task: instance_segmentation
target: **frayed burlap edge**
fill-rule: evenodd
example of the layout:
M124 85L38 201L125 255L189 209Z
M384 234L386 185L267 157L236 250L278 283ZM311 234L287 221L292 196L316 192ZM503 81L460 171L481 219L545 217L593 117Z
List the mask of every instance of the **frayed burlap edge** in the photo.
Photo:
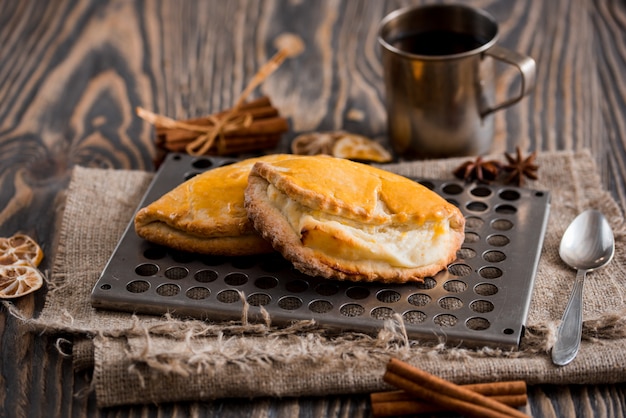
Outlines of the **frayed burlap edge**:
M151 402L155 403L186 400L207 400L232 397L252 398L262 396L290 397L366 393L390 388L380 379L389 358L396 357L457 383L469 383L495 380L524 379L528 384L545 383L608 383L622 381L625 370L621 340L601 340L586 335L581 353L575 362L579 364L594 364L594 370L588 367L560 368L552 365L548 356L531 354L544 351L545 343L519 350L505 350L488 347L476 350L448 346L443 343L422 343L407 339L400 317L396 316L387 322L377 336L348 333L330 339L313 324L298 323L287 329L277 330L267 329L268 335L262 338L251 335L231 335L220 333L212 338L197 338L194 330L188 329L184 339L161 334L168 328L163 326L156 335L137 321L136 336L123 338L96 337L95 385L99 404L103 406ZM537 344L544 337L540 332L530 338ZM174 331L181 331L175 324Z

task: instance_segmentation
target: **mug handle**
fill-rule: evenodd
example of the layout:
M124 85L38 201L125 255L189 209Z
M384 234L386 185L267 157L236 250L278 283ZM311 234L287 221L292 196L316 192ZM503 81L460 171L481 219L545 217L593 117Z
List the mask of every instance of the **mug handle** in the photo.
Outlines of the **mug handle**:
M521 77L521 91L519 95L487 109L480 116L484 116L512 105L518 102L534 88L536 76L536 63L532 58L518 53L502 47L498 45L494 45L486 51L484 53L494 58L515 66L519 70Z

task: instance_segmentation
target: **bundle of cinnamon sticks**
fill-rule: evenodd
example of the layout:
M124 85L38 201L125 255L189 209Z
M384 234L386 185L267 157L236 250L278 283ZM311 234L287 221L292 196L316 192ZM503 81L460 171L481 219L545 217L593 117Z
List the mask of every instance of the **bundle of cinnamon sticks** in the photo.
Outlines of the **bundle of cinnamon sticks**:
M285 32L276 38L275 43L278 48L277 52L256 72L231 109L227 109L219 113L200 118L184 120L176 120L153 113L140 107L136 109L138 115L156 126L157 145L164 151L186 152L191 155L231 155L273 148L277 145L282 134L288 131L289 127L286 119L280 116L277 109L273 107L268 97L264 96L259 99L247 101L252 92L288 58L297 56L304 51L304 43L299 36Z
M140 115L154 124L156 132L156 143L161 149L174 152L186 152L192 155L229 155L257 151L277 147L283 133L287 132L289 128L287 119L280 116L279 111L272 104L268 96L261 97L241 104L235 109L227 109L218 113L198 118L183 120L174 120L153 114L143 109L137 109Z
M464 385L457 385L421 370L397 359L390 359L383 380L399 389L392 391L372 393L370 397L373 417L384 417L419 414L447 411L459 413L468 417L529 417L515 408L526 405L527 401L526 385L524 381L507 381L488 383Z

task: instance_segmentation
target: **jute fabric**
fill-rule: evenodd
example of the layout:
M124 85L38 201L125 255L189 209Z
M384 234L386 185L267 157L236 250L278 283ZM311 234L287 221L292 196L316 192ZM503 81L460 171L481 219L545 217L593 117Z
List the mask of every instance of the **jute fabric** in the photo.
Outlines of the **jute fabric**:
M90 292L124 232L153 176L144 172L75 167L67 195L57 256L49 280L45 306L38 317L28 320L37 332L74 336L73 357L77 368L93 368L93 385L100 406L238 397L286 396L362 393L385 389L382 377L387 360L394 356L458 383L489 381L496 379L523 379L530 383L610 383L626 381L626 287L624 243L625 231L622 211L602 186L595 161L587 151L543 153L539 155L539 180L528 183L527 187L551 192L550 215L528 316L526 333L518 350L506 350L490 348L470 349L407 339L400 318L388 319L377 336L348 332L333 336L311 321L298 322L287 328L273 326L269 317L264 324L248 323L243 303L241 320L228 323L182 319L169 316L151 316L93 309L89 301ZM609 266L588 275L584 296L584 327L581 351L573 363L564 367L553 366L548 355L576 273L559 259L558 250L560 239L568 225L579 212L590 208L602 210L614 229L617 247L615 258ZM452 170L465 159L394 163L383 168L405 175L441 179L452 178Z

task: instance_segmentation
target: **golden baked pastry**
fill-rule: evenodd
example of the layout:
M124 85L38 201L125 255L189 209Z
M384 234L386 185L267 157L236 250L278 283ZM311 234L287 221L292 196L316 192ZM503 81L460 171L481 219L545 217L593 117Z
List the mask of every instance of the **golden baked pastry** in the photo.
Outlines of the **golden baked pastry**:
M188 180L164 195L154 202L139 210L134 219L135 232L141 237L152 242L180 250L206 254L234 256L257 254L271 252L273 248L254 229L247 216L244 206L244 192L251 167L258 161L272 162L291 157L285 154L277 154L249 159L207 171Z
M275 248L299 270L305 274L341 280L376 281L395 283L418 281L443 269L456 258L456 253L463 242L465 219L457 208L429 189L404 177L367 165L343 159L320 155L296 157L274 162L257 162L252 168L245 193L245 207L254 226Z

